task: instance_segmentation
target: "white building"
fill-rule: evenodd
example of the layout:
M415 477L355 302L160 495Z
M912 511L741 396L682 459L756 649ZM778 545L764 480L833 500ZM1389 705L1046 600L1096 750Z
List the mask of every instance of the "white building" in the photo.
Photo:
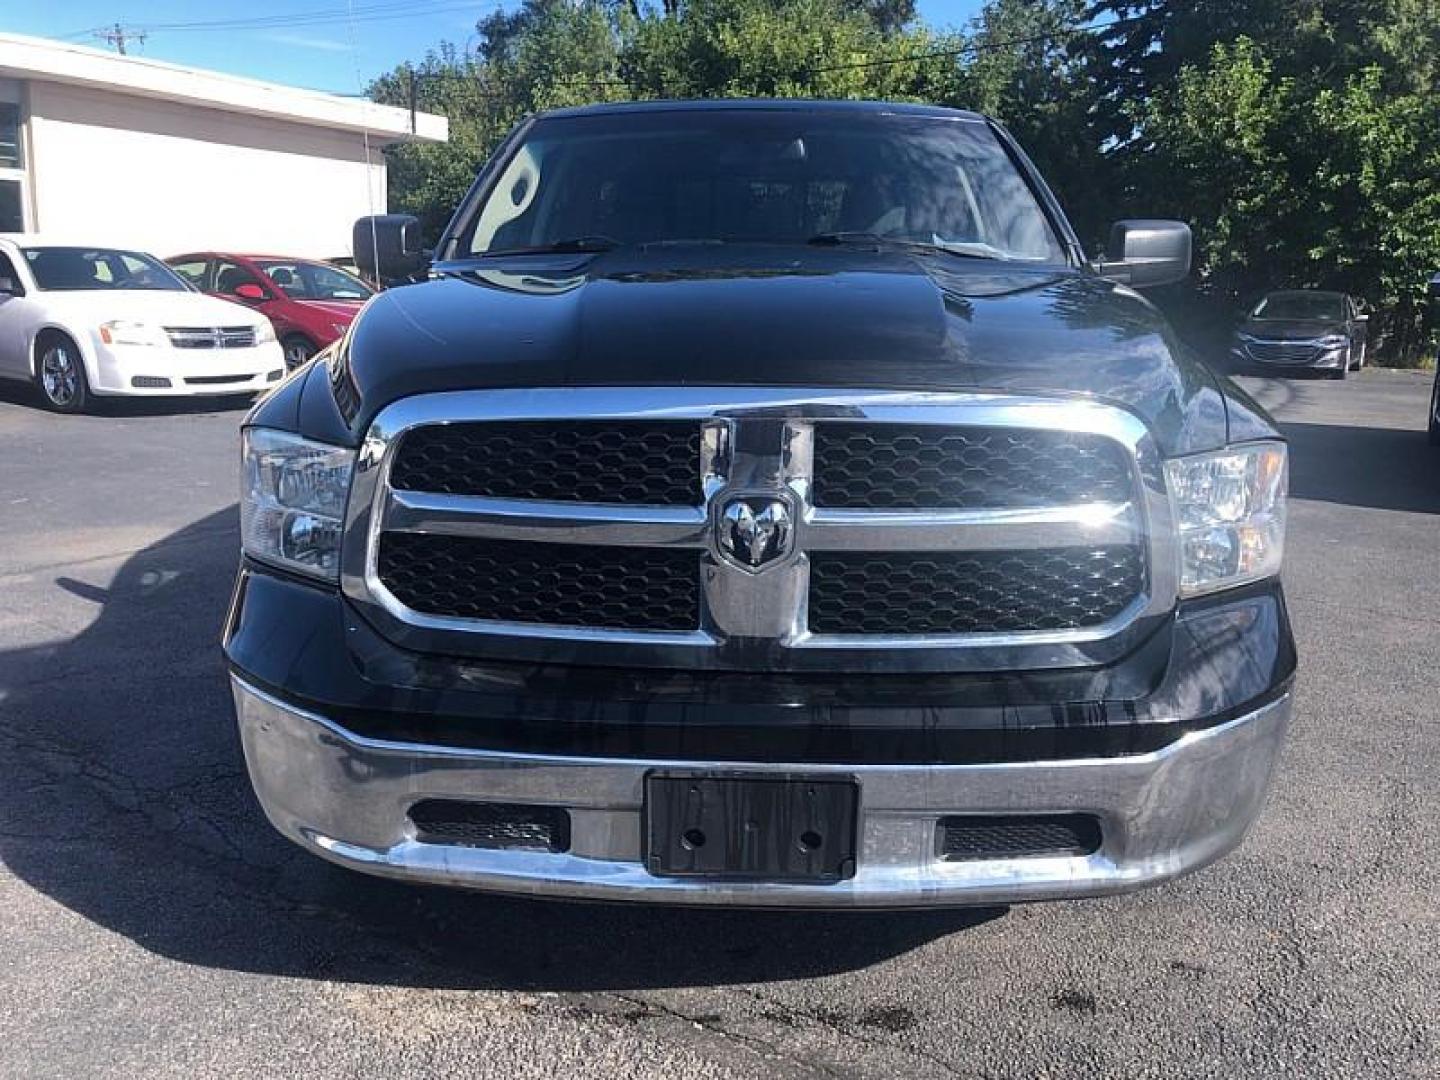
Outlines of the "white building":
M139 249L162 257L193 250L266 252L322 258L349 255L353 219L388 209L383 146L403 140L444 141L449 136L446 118L387 106L37 38L0 33L0 232L30 231L81 242Z

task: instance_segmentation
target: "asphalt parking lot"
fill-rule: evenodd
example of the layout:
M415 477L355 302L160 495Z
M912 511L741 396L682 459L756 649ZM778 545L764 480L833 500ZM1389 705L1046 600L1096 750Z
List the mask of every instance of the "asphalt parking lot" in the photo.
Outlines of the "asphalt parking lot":
M350 874L295 850L265 824L244 777L217 641L238 547L235 505L238 404L113 406L98 416L53 417L16 392L0 391L0 1076L293 1076L457 1074L528 1076L1440 1077L1440 458L1422 434L1430 382L1421 374L1367 371L1347 382L1244 380L1285 424L1294 446L1287 586L1303 658L1295 727L1265 816L1237 855L1170 886L1118 899L974 911L855 915L682 911L532 902L407 887Z

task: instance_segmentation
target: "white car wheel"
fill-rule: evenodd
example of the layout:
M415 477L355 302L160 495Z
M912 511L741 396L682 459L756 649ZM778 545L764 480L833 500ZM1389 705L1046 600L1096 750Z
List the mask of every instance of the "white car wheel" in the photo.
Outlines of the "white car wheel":
M70 339L54 333L41 341L36 371L37 384L48 406L55 411L73 413L82 411L87 404L89 393L83 362L78 349Z

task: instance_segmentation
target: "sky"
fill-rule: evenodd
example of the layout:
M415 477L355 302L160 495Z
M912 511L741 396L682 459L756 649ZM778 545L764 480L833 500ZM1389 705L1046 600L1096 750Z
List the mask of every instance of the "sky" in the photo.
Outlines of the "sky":
M133 54L339 94L359 94L372 77L422 55L443 40L474 45L475 20L509 0L250 0L240 5L196 2L192 0L52 0L0 4L0 31L55 38L110 49L95 31L119 23L126 33L145 33L143 42L131 38L126 47ZM982 0L917 0L922 18L937 26L962 25L979 10Z

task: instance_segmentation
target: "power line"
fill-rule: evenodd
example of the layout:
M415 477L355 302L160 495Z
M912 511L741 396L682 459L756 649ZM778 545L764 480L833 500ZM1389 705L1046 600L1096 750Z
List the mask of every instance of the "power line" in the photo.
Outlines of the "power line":
M475 10L496 5L465 0L391 0L391 2L357 5L353 14L346 8L319 9L278 15L146 24L142 29L144 33L201 32L219 32L280 29L369 22L447 13L452 11ZM94 35L108 28L96 27L64 35L71 39Z

